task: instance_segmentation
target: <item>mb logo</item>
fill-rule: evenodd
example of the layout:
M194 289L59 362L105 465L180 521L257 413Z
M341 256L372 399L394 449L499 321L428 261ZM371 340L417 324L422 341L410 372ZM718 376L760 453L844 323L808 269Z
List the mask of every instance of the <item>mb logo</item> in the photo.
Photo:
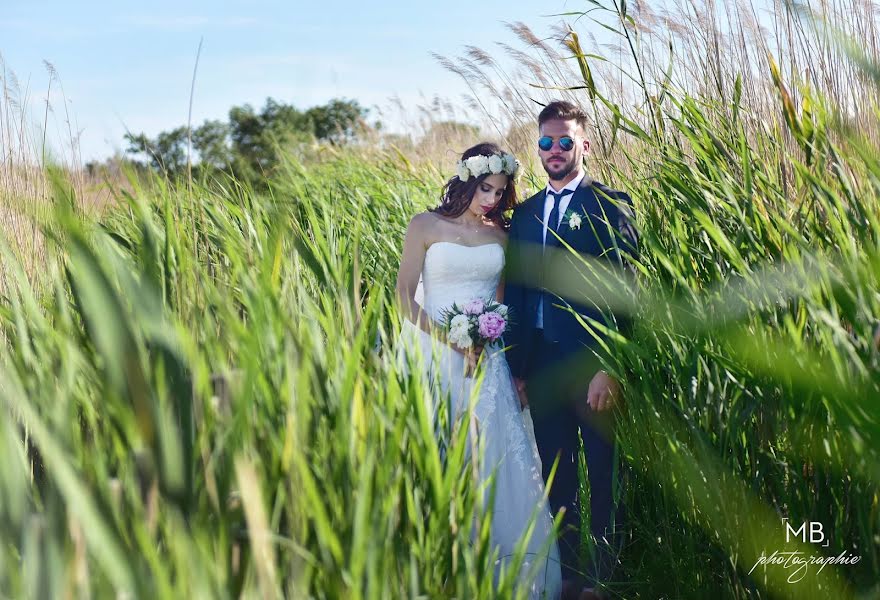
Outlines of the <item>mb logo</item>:
M830 542L824 535L823 524L817 521L807 521L802 523L796 528L789 522L788 518L782 518L786 528L786 542L788 543L792 536L800 539L805 543L821 544L822 547L828 547Z

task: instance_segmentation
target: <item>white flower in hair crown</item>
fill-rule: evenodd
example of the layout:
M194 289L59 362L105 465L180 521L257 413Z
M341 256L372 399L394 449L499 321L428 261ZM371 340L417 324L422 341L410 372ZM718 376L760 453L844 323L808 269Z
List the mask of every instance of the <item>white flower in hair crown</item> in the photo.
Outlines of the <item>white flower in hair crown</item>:
M480 155L472 156L456 164L456 173L459 179L464 182L468 181L472 177L478 177L485 174L498 174L503 173L511 177L515 177L519 170L520 163L512 154L506 153L504 154Z

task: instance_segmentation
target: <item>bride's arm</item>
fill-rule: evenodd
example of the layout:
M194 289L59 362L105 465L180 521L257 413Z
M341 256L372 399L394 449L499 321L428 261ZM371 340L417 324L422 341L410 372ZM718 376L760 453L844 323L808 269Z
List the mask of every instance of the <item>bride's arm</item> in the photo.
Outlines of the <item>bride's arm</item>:
M435 324L414 299L424 261L427 245L427 230L430 225L429 221L431 217L426 213L422 213L412 218L407 229L396 284L396 292L403 316L415 325L427 333L434 333Z
M521 405L521 409L525 410L529 405L526 390L525 380L517 377L513 377L515 388ZM504 304L504 300L505 278L503 272L501 277L500 277L495 297L496 302Z

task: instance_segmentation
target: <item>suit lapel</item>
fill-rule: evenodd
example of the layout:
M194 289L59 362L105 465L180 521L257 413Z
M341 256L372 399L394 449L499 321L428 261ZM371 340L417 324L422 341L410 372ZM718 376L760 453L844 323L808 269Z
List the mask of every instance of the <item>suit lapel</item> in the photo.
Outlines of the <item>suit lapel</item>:
M592 186L593 181L589 176L585 176L572 196L566 211L560 216L562 220L556 232L565 242L576 248L582 245L575 243L580 232L590 227L589 216L596 213L597 207L597 200ZM526 202L528 206L528 228L525 236L527 240L540 245L544 245L543 235L543 213L546 195L545 190L541 190ZM563 217L570 214L575 211L582 217L582 224L580 230L572 230L568 225L568 218ZM548 228L546 246L562 247L561 243Z
M582 222L580 229L576 230L571 229L568 225L569 218L564 216L557 232L562 239L574 248L578 249L580 244L575 243L578 234L590 228L589 215L594 213L596 200L592 185L592 179L585 175L573 196L564 214L569 215L576 212L581 218ZM557 241L557 245L563 245Z
M542 226L544 202L545 198L545 191L543 190L531 198L532 204L529 208L528 233L528 239L533 242L538 244L542 244L542 236L543 230Z

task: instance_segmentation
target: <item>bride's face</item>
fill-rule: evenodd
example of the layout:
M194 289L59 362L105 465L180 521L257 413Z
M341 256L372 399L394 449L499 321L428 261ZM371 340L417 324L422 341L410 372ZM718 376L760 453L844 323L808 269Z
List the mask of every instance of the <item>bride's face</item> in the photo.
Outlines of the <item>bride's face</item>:
M508 176L504 174L491 174L478 184L468 209L474 214L482 217L495 208L501 199L508 183Z

